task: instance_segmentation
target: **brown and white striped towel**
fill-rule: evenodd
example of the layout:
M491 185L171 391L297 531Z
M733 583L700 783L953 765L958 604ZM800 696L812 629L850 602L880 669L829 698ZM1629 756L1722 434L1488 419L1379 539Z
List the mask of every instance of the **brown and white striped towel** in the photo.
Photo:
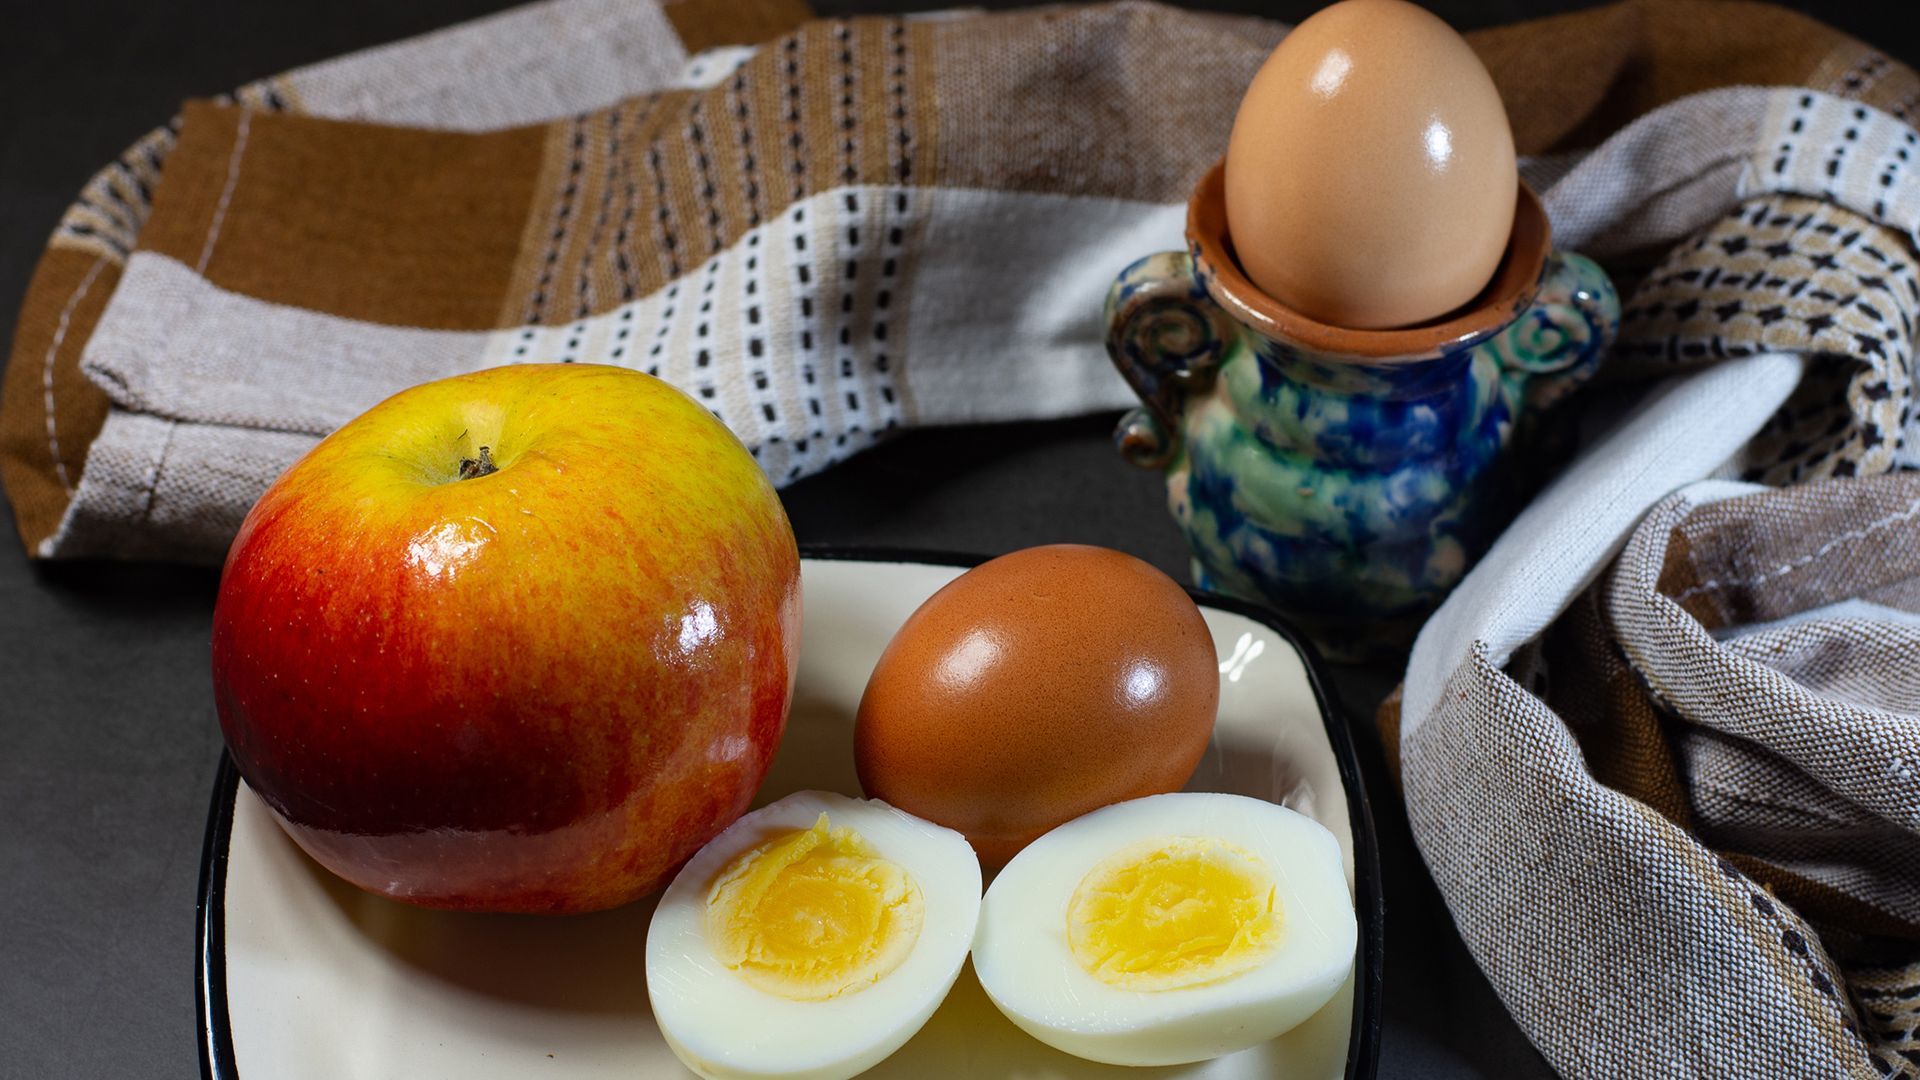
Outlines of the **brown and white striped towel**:
M1120 406L1129 396L1100 353L1099 299L1114 272L1140 254L1177 245L1187 188L1222 150L1238 92L1284 28L1134 2L982 15L807 22L791 0L549 0L486 21L274 78L186 111L93 180L56 230L25 301L0 400L0 473L32 553L216 560L254 496L317 438L388 393L425 378L513 361L595 360L656 370L718 411L780 482L822 468L899 426L1052 416ZM1560 244L1600 257L1632 291L1611 377L1669 380L1532 506L1423 632L1391 727L1415 834L1468 943L1508 1005L1555 1066L1574 1076L1864 1076L1920 1069L1916 819L1920 721L1909 657L1920 604L1912 376L1920 190L1912 162L1920 77L1881 54L1804 18L1733 0L1628 2L1472 36L1509 106L1526 174L1544 194Z
M1142 252L1177 246L1188 187L1221 150L1241 87L1284 28L1136 3L983 16L807 22L794 0L550 0L473 24L262 81L219 103L196 103L95 178L55 232L24 304L0 403L0 469L30 552L43 557L110 555L214 560L263 485L315 439L388 393L423 378L514 360L595 360L655 369L720 412L779 482L827 466L895 426L1052 416L1120 406L1128 395L1099 352L1098 303L1111 274ZM1589 145L1650 108L1726 81L1809 84L1897 110L1916 91L1911 72L1814 22L1761 6L1699 2L1625 5L1476 35L1539 179L1551 179ZM1722 167L1700 175L1684 138L1665 139L1643 182L1718 185L1708 199L1682 202L1641 191L1550 190L1562 231L1607 244L1669 242L1704 223L1699 211L1734 189L1726 134L1709 133Z

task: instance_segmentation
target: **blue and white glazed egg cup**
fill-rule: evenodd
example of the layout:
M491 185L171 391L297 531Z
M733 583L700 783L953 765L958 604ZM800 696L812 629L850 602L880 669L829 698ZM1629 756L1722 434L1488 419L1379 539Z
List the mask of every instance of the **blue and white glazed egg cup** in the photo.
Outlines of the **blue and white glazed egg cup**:
M1620 300L1603 270L1581 255L1551 251L1549 224L1536 196L1522 184L1507 250L1489 286L1463 309L1434 322L1406 329L1359 331L1316 323L1252 286L1234 258L1226 228L1221 165L1202 179L1188 207L1188 251L1151 254L1126 268L1111 287L1106 306L1109 354L1144 402L1122 419L1115 441L1129 462L1166 471L1170 510L1191 547L1197 585L1272 606L1297 621L1332 659L1362 660L1401 649L1515 511L1520 493L1511 451L1532 441L1545 413L1592 375L1619 325Z

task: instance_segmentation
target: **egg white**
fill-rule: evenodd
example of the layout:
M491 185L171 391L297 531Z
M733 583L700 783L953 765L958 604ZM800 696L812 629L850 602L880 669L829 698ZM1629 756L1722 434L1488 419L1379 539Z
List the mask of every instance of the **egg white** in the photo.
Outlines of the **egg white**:
M978 858L962 835L879 802L824 792L799 792L742 817L694 855L663 894L649 928L645 960L647 987L657 1024L669 1045L686 1066L706 1078L779 1078L783 1080L840 1080L872 1067L906 1042L935 1011L961 971L977 927L982 887ZM920 887L924 906L922 928L906 959L872 986L823 1001L796 1001L754 988L717 960L706 936L707 894L714 880L740 855L777 836L810 828L824 811L835 828L850 827L880 855L904 868Z
M1296 812L1259 799L1220 793L1172 793L1115 804L1064 824L1030 844L1001 871L985 895L973 952L974 968L989 998L1013 1023L1046 1044L1083 1058L1118 1065L1166 1065L1206 1060L1265 1042L1298 1025L1326 1004L1349 976L1358 944L1357 922L1337 840L1324 826ZM1086 874L1111 853L1139 841L1175 836L1218 839L1256 855L1271 873L1282 918L1281 937L1259 966L1215 983L1144 992L1114 987L1085 970L1071 951L1067 931L1069 901Z

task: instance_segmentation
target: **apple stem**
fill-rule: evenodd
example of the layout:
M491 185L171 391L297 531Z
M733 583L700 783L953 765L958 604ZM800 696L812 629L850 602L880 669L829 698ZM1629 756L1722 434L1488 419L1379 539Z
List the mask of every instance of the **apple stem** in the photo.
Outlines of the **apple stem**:
M466 480L488 475L498 470L492 458L489 447L483 445L479 449L477 458L462 458L459 467L459 479Z

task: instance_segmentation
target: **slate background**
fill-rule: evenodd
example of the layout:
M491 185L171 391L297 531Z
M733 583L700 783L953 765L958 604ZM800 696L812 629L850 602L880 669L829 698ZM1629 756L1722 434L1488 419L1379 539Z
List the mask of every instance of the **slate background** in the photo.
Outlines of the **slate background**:
M15 540L9 511L0 502L0 1077L189 1077L197 1072L192 922L201 839L220 743L206 671L214 571L131 564L30 565ZM199 0L186 4L114 0L33 4L4 0L0 4L0 340L10 340L14 308L45 238L69 200L99 165L170 116L182 98L219 92L272 73L501 9L508 0ZM910 433L784 493L802 542L901 546L992 553L1050 541L1090 542L1130 551L1183 578L1184 548L1165 516L1158 478L1123 466L1107 443L1114 416ZM1369 715L1394 673L1360 671L1337 677L1367 760L1383 852L1387 906L1383 1077L1535 1077L1551 1075L1470 960L1407 835L1404 816L1378 762ZM1920 48L1903 33L1906 3L1792 3L1915 64ZM1589 5L1562 0L1429 0L1428 6L1463 30ZM1194 5L1297 21L1320 4L1295 0L1204 0ZM823 15L894 11L942 6L917 0L815 0Z

